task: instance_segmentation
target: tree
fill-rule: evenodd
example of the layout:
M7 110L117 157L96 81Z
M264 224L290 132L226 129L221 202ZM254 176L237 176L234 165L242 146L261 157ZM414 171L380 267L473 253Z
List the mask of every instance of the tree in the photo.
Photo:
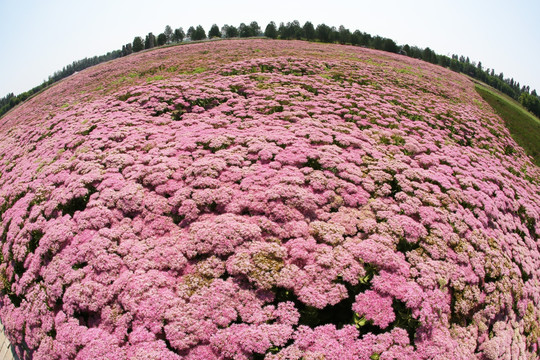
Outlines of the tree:
M330 42L332 29L324 23L322 24L317 25L316 30L316 38L325 43Z
M383 42L383 38L381 36L377 35L371 38L370 47L380 50L382 49Z
M410 54L411 54L411 49L409 45L407 44L405 44L402 48L402 49L405 53L405 55Z
M221 38L221 33L219 27L215 24L214 23L211 27L210 32L209 30L208 36L210 39L213 38Z
M134 38L133 43L133 47L132 45L133 52L138 52L144 49L144 45L143 41L141 37L138 36Z
M355 30L351 35L351 44L357 46L361 45L360 44L360 41L362 36L361 32L359 30Z
M398 52L398 48L395 42L391 39L386 38L383 40L382 49L384 51L396 53Z
M519 97L519 102L528 110L537 116L540 116L540 99L537 95L536 90L533 90L530 95L528 92L523 92Z
M424 61L433 63L436 62L436 57L434 52L428 47L427 47L423 50L422 59ZM461 64L465 62L460 60Z
M257 22L256 21L252 21L249 26L250 30L250 35L253 37L262 35L261 34L261 30Z
M157 38L157 45L160 46L165 45L167 42L167 37L164 33L160 33Z
M132 53L133 53L132 45L133 44L129 43L125 45L123 45L122 50L122 56L126 56Z
M195 32L195 28L192 26L190 26L187 31L186 36L191 40L193 40L193 38L192 38Z
M238 37L238 29L234 26L225 24L222 28L221 31L221 32L225 38L231 38Z
M284 37L285 30L285 26L283 22L280 22L278 29L278 37L281 39L285 38Z
M311 41L315 39L315 29L312 23L308 21L304 24L303 29L303 31L305 36L308 41Z
M242 38L246 38L251 36L251 29L245 23L241 23L238 28L239 36Z
M276 24L272 21L266 26L265 30L264 35L265 36L269 38L276 39L278 35Z
M150 32L146 37L145 42L145 49L149 49L155 47L156 41L156 39L154 35Z
M290 22L285 26L282 27L280 24L280 29L283 29L280 33L281 38L286 39L301 39L303 36L303 30L300 24L297 20L292 21L294 22Z
M372 37L370 34L366 33L362 33L360 40L360 46L368 47L371 42L372 38Z
M184 30L181 26L180 28L176 29L173 34L173 41L178 42L182 42L185 36Z
M456 72L460 72L461 68L459 61L454 57L453 57L450 64L450 69Z
M2 107L7 104L9 104L10 100L16 96L12 93L8 93L6 96L0 99L0 107Z
M197 28L193 29L193 27L190 27L190 29L188 29L188 37L192 38L191 39L191 40L196 41L206 39L206 33L204 29L201 25L198 25Z
M172 41L173 37L173 32L172 28L168 25L165 27L164 34L166 37L166 42L169 43Z
M447 68L451 66L451 60L448 56L438 55L437 56L437 64L439 65Z
M339 28L339 42L342 44L346 44L351 42L351 34L349 30L342 25Z

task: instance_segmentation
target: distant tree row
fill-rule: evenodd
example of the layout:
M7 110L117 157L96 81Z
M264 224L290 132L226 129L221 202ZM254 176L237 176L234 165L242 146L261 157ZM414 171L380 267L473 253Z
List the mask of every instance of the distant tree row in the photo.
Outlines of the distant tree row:
M73 63L66 66L61 70L57 71L41 84L31 89L16 96L12 93L7 94L6 96L0 99L0 116L1 116L11 109L47 87L77 72L98 64L107 61L127 55L127 53L123 50L115 50L104 55L81 59L73 62ZM128 47L132 47L130 43Z
M198 41L206 39L223 38L243 38L264 36L271 39L302 40L344 44L366 47L404 55L422 60L448 68L454 71L464 73L489 85L517 100L527 109L540 118L540 98L535 90L530 91L529 86L522 86L512 78L505 78L503 73L498 74L492 69L484 69L481 62L471 62L468 57L454 55L450 57L438 54L428 47L424 49L408 45L398 46L393 39L376 36L357 30L351 31L343 26L335 27L322 24L315 26L308 20L303 26L295 19L294 21L277 25L273 21L268 24L263 31L255 20L249 24L242 23L237 27L226 24L220 28L214 23L207 34L202 25L190 26L185 33L182 27L174 30L168 25L157 37L150 32L144 37L136 36L132 42L122 46L122 50L116 50L104 55L78 60L56 72L40 85L26 92L16 96L11 93L0 99L0 116L21 102L49 85L85 68L139 51L165 45L180 43L184 41Z

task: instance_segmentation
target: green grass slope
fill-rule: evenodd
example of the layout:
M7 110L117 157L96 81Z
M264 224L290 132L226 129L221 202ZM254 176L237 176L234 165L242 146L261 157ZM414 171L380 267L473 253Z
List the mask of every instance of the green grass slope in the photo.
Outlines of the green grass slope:
M534 163L540 167L540 120L528 112L518 103L514 100L504 95L493 89L481 85L477 83L475 89L482 97L496 112L504 121L512 136L517 143L525 149L526 153L534 158Z

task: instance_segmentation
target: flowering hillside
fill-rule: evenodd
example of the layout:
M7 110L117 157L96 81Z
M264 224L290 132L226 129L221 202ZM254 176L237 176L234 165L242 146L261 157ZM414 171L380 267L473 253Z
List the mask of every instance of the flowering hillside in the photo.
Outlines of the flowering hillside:
M261 40L211 42L172 47L130 56L85 70L56 85L0 119L0 232L2 248L0 318L9 337L24 359L170 359L201 360L224 359L312 360L393 359L534 359L540 357L540 171L510 137L502 121L479 96L468 79L451 71L399 55L346 46Z

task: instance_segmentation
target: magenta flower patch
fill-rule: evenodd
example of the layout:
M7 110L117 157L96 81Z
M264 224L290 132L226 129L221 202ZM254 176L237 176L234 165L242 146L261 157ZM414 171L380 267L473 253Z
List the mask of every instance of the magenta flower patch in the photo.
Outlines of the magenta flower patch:
M370 290L358 294L355 299L355 303L353 305L353 310L358 314L364 315L366 319L372 321L374 325L385 328L394 321L396 317L392 308L392 297L388 296L382 296L377 292ZM363 322L358 324L362 326Z
M261 40L197 43L140 53L90 68L57 84L0 119L0 214L1 218L0 317L9 338L23 359L255 359L530 359L540 356L540 171L513 141L500 118L482 101L467 78L431 64L393 54L346 46Z

